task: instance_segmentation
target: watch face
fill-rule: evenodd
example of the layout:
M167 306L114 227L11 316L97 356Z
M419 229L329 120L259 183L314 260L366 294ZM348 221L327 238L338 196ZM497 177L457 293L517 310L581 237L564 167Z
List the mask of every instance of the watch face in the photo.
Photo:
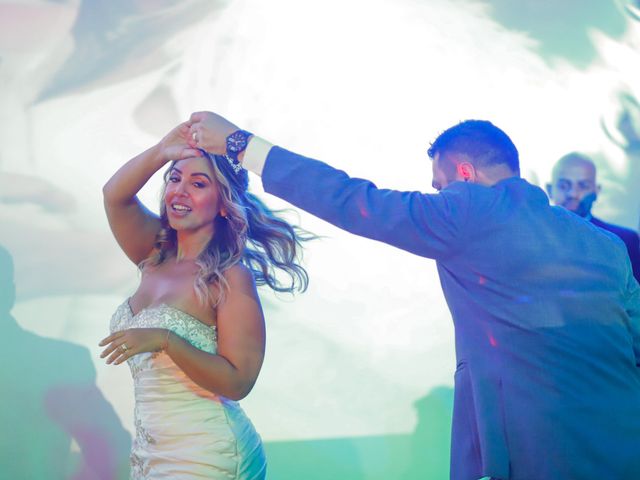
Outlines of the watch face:
M247 133L241 130L238 130L227 137L227 150L231 153L238 153L242 151L246 148L247 144L247 140L248 136Z

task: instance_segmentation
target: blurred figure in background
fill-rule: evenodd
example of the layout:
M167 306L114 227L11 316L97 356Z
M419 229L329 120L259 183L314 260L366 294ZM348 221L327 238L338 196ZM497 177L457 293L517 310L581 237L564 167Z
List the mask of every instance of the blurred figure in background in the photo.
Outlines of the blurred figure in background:
M129 478L127 455L131 442L130 436L96 384L96 374L89 351L85 347L64 340L44 337L24 329L11 313L15 304L14 261L9 251L0 244L0 345L5 361L0 371L0 385L4 386L0 408L0 477L15 479L55 479L112 480ZM43 322L47 320L47 313L42 313Z
M551 183L547 184L547 192L554 203L586 219L595 225L616 235L624 241L631 261L635 279L640 281L640 240L636 232L627 228L605 222L593 216L591 212L593 204L596 200L601 188L596 179L597 170L593 161L583 154L572 152L559 159L553 169Z

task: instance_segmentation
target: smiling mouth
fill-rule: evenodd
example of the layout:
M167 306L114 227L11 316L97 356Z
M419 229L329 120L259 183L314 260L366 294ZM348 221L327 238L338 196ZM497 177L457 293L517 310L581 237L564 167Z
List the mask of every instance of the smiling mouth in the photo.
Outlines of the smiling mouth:
M173 212L181 214L185 214L191 212L191 208L185 205L179 204L171 204L171 208Z

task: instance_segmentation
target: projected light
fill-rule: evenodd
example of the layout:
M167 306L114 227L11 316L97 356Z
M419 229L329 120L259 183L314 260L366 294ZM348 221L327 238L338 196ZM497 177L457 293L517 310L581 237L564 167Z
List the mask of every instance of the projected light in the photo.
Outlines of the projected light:
M37 358L25 344L20 363L5 362L0 374L14 374L13 367L46 355L62 342L83 356L52 376L51 362L32 362L34 377L65 385L76 380L74 372L83 368L110 407L112 417L96 415L96 431L107 432L128 455L127 436L134 436L133 395L129 371L102 364L96 342L106 334L111 313L138 284L140 278L111 235L102 206L101 186L128 159L159 141L169 128L196 110L215 110L270 141L374 181L379 187L431 192L431 164L424 152L430 141L445 128L467 118L488 118L507 131L518 147L527 178L542 186L558 156L572 150L595 152L602 158L604 190L597 203L614 223L637 226L640 213L640 89L640 0L554 2L558 9L545 9L544 1L470 0L326 0L320 3L291 0L86 1L0 1L0 49L2 61L0 99L0 318L8 303L15 320L0 322L0 339L7 341L9 324L42 343ZM268 328L267 356L255 390L241 403L267 445L273 478L321 479L447 478L454 361L453 327L433 262L338 230L304 213L292 213L290 219L324 238L309 245L305 262L312 276L309 291L294 298L261 292ZM38 452L27 433L18 439L17 428L0 430L0 442ZM158 204L161 174L142 191L139 199L153 210ZM8 398L19 398L19 405L46 405L39 396L24 397L5 395L0 411L12 412ZM251 189L273 208L288 207L262 191L258 177L251 177ZM15 301L2 252L9 251L15 268ZM78 461L86 449L81 438L71 460ZM31 422L45 446L46 426ZM498 339L488 334L483 340L498 348ZM478 276L477 283L489 289L491 280ZM525 5L537 15L524 15ZM535 301L523 295L518 302Z
M618 0L622 7L624 11L636 20L640 21L640 0Z

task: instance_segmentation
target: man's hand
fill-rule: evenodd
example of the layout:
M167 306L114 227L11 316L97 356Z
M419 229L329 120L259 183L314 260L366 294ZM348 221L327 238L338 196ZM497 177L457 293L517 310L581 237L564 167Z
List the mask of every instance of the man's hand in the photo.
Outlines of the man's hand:
M204 150L214 154L222 155L226 153L226 137L240 129L235 125L224 118L212 112L197 112L192 114L188 123L190 127L190 145Z

